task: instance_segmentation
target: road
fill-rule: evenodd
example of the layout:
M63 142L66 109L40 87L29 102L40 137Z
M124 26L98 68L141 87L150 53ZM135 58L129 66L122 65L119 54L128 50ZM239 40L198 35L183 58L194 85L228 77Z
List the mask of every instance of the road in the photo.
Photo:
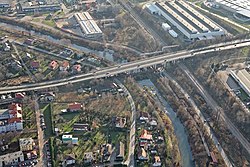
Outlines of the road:
M35 101L34 99L35 105L36 118L37 126L38 139L39 151L39 160L37 166L38 167L47 166L46 160L44 154L44 133L41 128L40 121L40 116L39 105L36 99Z
M204 99L207 103L213 110L215 112L220 112L220 117L225 123L230 131L238 140L246 150L248 153L249 155L250 153L250 144L248 141L235 126L231 121L226 115L223 109L222 110L218 104L204 88L193 75L188 69L187 67L182 64L179 66L189 78L192 82L197 88Z
M37 48L38 47L28 45L17 41L13 41L12 43L14 43L14 44L28 48L32 50L38 51L38 52L42 53L58 58L63 59L61 60L73 61L77 62L85 66L90 66L94 68L96 68L96 66L86 63L82 62L80 62L77 60L70 57L61 56L61 55L47 51L43 49Z
M123 89L125 94L126 95L131 107L131 123L130 132L130 136L129 151L127 161L124 163L129 167L134 167L135 165L135 160L134 162L135 156L135 140L136 124L136 109L134 101L130 93L124 85L117 79L115 79L116 83L120 86L119 87Z
M211 140L214 144L218 151L222 157L227 167L232 167L232 163L230 161L228 157L221 146L221 145L212 130L205 118L203 114L199 109L193 100L185 90L172 78L167 74L166 73L162 73L165 74L163 75L170 79L175 86L180 90L183 95L184 93L185 98L188 99L189 104L191 104L191 105L201 120L204 124L203 124L205 129L209 136ZM203 139L201 140L204 140L204 136Z
M85 74L81 74L66 78L38 83L23 85L19 86L1 87L0 90L0 94L4 94L14 92L18 92L34 90L42 89L60 86L79 82L98 78L103 78L116 75L122 73L129 72L127 71L132 71L157 65L158 64L165 64L168 62L174 62L179 60L183 60L187 58L190 58L195 56L199 56L205 53L210 53L224 50L228 50L248 46L250 46L250 41L248 40L249 41L244 41L235 43L231 41L223 44L217 44L210 48L206 48L206 47L189 51L190 50L185 50L173 53L165 53L158 56L147 58L140 60L135 61L120 65L117 65L105 68L92 72Z

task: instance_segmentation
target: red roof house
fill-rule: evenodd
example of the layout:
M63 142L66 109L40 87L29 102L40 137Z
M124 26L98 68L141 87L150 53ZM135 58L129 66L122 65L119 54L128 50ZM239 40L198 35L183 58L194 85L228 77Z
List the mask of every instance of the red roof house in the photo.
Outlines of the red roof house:
M152 140L152 135L150 134L148 134L147 130L143 130L141 135L140 138L140 139L147 140Z
M25 97L24 93L16 93L15 96L16 99L21 99Z
M32 61L30 64L31 68L36 69L40 67L40 63L36 61Z
M73 71L76 72L81 72L81 65L79 64L77 64L73 66Z
M68 109L71 111L78 111L82 109L82 104L80 103L75 103L77 102L70 104L68 105Z
M55 69L58 67L58 64L54 59L49 65L50 68L54 70Z

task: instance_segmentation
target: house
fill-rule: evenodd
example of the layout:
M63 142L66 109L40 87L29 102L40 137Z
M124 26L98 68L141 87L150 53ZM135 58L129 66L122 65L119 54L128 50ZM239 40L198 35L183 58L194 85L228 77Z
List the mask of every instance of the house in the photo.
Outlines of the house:
M25 43L23 44L32 45L36 42L36 39L27 39L23 42Z
M11 166L13 163L13 165L19 162L23 162L24 160L24 156L22 151L18 151L16 152L10 153L0 156L0 167L9 166Z
M112 120L114 127L119 128L124 128L126 124L126 118L118 117L113 117L113 122Z
M54 60L50 62L49 67L53 70L57 69L58 65L58 63Z
M60 71L67 71L68 70L70 66L68 61L64 61L61 65L60 67Z
M149 132L147 130L143 130L141 136L140 135L140 140L144 140L151 141L152 139L152 135L147 133Z
M24 93L18 92L20 93L15 93L15 98L18 99L23 99L25 97L25 93Z
M148 156L147 153L144 148L139 148L138 157L139 160L142 161L147 161L148 160Z
M73 126L73 130L76 131L89 131L90 129L90 128L89 124L87 124L75 123Z
M139 120L142 122L148 122L149 118L149 116L147 112L140 112L140 116Z
M37 61L31 61L30 65L31 69L36 70L40 67L40 63Z
M62 135L62 142L65 144L71 144L75 145L78 144L78 138L74 137L72 136L74 135Z
M112 145L110 144L105 144L101 146L103 147L101 149L102 161L105 162L109 162L110 161L110 157L112 152Z
M62 164L63 167L72 166L76 163L75 156L72 154L68 155L67 155L64 160Z
M91 164L92 163L94 159L93 152L87 152L85 153L84 154L84 164Z
M161 167L161 161L159 156L154 156L154 162L153 160L154 164L153 162L153 167Z
M21 152L22 151L32 151L34 149L35 143L33 139L31 138L23 138L19 139L19 144Z
M3 133L11 131L18 131L23 130L22 113L22 109L20 104L16 103L13 103L8 106L8 109L0 112L0 133Z
M82 104L80 103L74 102L76 103L72 103L68 105L68 110L72 112L81 110L82 108Z
M149 122L149 126L150 125L154 127L158 126L157 125L157 121L156 120L152 120Z
M81 65L80 64L77 64L73 65L73 69L72 67L73 72L78 73L76 72L81 72Z
M4 52L5 51L10 51L11 49L11 48L8 43L5 42L3 45Z
M120 142L117 148L119 148L117 150L116 161L123 161L124 160L125 152L125 148L124 143Z

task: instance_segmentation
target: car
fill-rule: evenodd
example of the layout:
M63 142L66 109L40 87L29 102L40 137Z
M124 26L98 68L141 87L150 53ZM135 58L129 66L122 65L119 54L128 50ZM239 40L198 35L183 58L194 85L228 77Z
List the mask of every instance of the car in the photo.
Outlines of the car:
M42 114L40 114L40 118L43 118L45 116Z

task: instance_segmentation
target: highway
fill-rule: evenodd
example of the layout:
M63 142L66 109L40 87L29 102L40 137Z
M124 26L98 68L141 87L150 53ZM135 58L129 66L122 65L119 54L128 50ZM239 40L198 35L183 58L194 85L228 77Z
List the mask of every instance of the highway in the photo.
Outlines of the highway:
M94 79L107 77L115 75L122 73L152 66L159 64L165 64L168 62L174 62L179 60L183 60L187 58L190 58L195 56L199 56L205 53L210 53L218 51L227 50L244 47L246 46L250 46L250 40L246 41L238 42L236 43L232 42L224 43L224 45L220 44L213 46L215 47L208 48L198 49L190 51L186 50L181 51L174 53L168 53L162 54L158 56L147 58L140 60L135 61L120 65L117 65L105 68L91 72L86 74L82 74L62 79L43 82L39 83L23 85L19 86L1 87L0 90L0 94L4 94L14 92L18 92L35 90L48 88L66 85L83 81Z
M220 112L220 117L225 123L230 131L238 140L246 150L248 153L249 155L250 153L250 144L248 141L235 126L231 121L226 115L223 109L222 110L218 104L204 88L193 75L188 69L187 67L182 64L181 63L180 67L184 72L190 79L200 92L202 96L207 103L213 110L215 112Z

